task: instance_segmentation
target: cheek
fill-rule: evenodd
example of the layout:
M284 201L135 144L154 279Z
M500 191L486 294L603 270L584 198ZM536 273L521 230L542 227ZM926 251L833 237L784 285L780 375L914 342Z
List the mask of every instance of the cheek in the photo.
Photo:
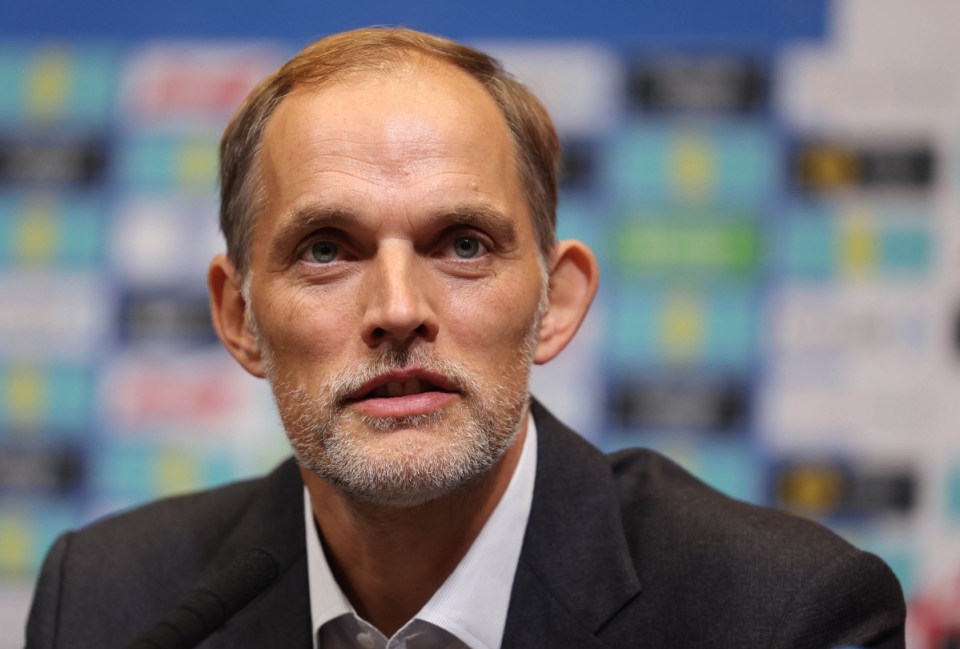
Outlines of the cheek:
M298 361L313 360L331 361L338 350L342 351L347 347L348 333L356 328L349 316L349 309L354 307L341 296L313 294L308 291L267 301L264 316L271 326L265 326L261 321L261 330L278 363L289 360L291 369L301 365ZM313 365L303 364L303 369L312 369Z
M539 287L527 282L510 284L506 283L495 287L487 286L455 295L448 303L447 317L441 323L458 345L472 349L484 356L514 356L521 343L525 340L534 321L539 300Z

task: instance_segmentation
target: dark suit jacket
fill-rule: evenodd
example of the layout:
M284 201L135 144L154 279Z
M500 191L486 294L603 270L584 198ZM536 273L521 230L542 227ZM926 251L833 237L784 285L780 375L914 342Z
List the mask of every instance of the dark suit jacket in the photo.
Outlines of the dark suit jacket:
M846 645L892 648L903 646L904 603L899 584L881 559L859 551L822 527L789 515L740 503L714 491L653 451L632 450L604 456L534 403L539 445L534 499L511 596L503 648L564 648L645 647L650 649L788 647L818 649ZM252 546L269 550L279 561L280 578L201 646L208 648L310 648L311 637L302 504L302 484L295 465L288 461L266 477L194 495L161 501L61 537L50 551L39 580L27 629L29 649L121 647L159 619L202 578L216 572Z

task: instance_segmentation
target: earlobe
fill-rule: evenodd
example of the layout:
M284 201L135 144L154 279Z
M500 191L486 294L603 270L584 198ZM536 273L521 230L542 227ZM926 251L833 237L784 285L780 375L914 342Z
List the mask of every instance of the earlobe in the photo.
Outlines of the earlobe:
M547 363L566 347L581 325L594 298L599 283L599 269L594 255L586 245L578 241L569 240L558 243L553 255L551 267L548 306L540 324L540 333L534 359L537 364Z
M221 254L214 258L208 270L208 287L212 322L216 333L227 350L250 374L261 378L265 376L259 345L248 324L246 316L246 303L242 290L242 282L233 265L226 256Z

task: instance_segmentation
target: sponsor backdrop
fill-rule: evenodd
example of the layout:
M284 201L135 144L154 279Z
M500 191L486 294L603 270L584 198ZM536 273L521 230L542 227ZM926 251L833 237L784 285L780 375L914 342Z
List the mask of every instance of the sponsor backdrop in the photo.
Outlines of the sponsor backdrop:
M264 472L288 452L266 385L245 375L220 348L209 325L203 277L208 259L223 246L216 228L216 141L228 117L255 82L316 35L367 23L400 22L470 40L496 54L547 101L567 146L559 231L590 243L602 261L603 281L597 304L574 346L534 377L534 392L604 450L637 444L662 450L708 482L733 496L814 517L886 559L901 578L911 606L910 646L943 649L960 643L960 78L960 5L952 1L704 2L649 3L642 10L599 6L587 16L562 15L545 4L492 3L472 17L427 2L381 12L363 3L315 18L309 32L293 33L306 19L281 1L270 15L201 3L208 25L159 6L150 20L108 11L77 15L73 5L40 21L7 5L0 59L0 648L19 647L34 575L50 542L62 531L142 501Z

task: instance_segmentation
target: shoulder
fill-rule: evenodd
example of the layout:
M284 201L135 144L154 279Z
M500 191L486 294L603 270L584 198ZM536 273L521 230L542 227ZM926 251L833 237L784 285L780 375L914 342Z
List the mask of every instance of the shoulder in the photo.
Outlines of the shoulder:
M228 528L243 512L246 505L260 493L269 477L260 477L188 494L168 497L111 514L87 526L75 534L75 540L87 538L104 542L115 540L140 540L147 543L172 540L166 537L184 536L184 531L192 528L193 524L202 523L201 527L214 541L217 534ZM206 539L202 536L192 539L202 544Z
M85 638L76 646L107 646L116 639L129 635L173 606L220 557L225 546L250 527L270 527L266 512L277 509L275 494L279 488L286 494L299 478L294 463L287 461L268 476L188 495L168 498L110 516L81 529L63 534L49 551L37 583L27 629L28 647L55 646L57 637Z
M790 562L802 559L811 544L822 550L841 551L854 548L821 525L788 513L739 501L729 497L707 485L667 458L653 451L642 449L627 449L606 456L625 518L628 522L637 515L656 520L661 535L686 539L696 538L718 542L713 548L725 548L738 554L749 551L751 557L768 547L781 561ZM801 556L794 557L789 553L795 547Z
M210 554L230 532L251 500L255 498L265 479L256 479L182 496L171 497L107 516L81 529L67 533L59 539L51 553L51 559L59 553L62 562L61 571L75 582L89 584L101 581L122 583L130 581L130 575L137 575L145 581L176 579L176 575L184 575L185 585L202 570Z
M811 642L839 642L872 646L902 633L904 606L899 582L882 560L858 549L822 525L787 513L738 501L711 488L668 459L650 450L625 450L607 456L621 508L625 532L643 582L673 585L675 598L699 600L693 607L708 606L704 613L738 616L762 623L773 638L787 639L808 636ZM710 601L704 595L723 593L724 602Z
M180 557L194 553L203 554L203 548L215 547L221 538L228 534L255 498L260 494L269 478L262 477L185 495L169 497L107 516L70 535L70 552L88 554L109 553L114 560L128 555L156 557L168 554Z
M605 587L611 579L635 585L639 594L606 623L604 633L611 646L631 646L641 641L652 646L832 647L845 645L898 648L903 646L904 604L900 583L881 559L859 550L820 524L783 512L738 501L709 487L667 458L651 450L631 449L604 455L534 402L532 409L538 425L538 485L527 534L535 540L526 556L540 575L549 574L554 563L576 578L575 593L602 577ZM556 548L557 537L566 537L571 551ZM572 569L585 563L589 569Z

